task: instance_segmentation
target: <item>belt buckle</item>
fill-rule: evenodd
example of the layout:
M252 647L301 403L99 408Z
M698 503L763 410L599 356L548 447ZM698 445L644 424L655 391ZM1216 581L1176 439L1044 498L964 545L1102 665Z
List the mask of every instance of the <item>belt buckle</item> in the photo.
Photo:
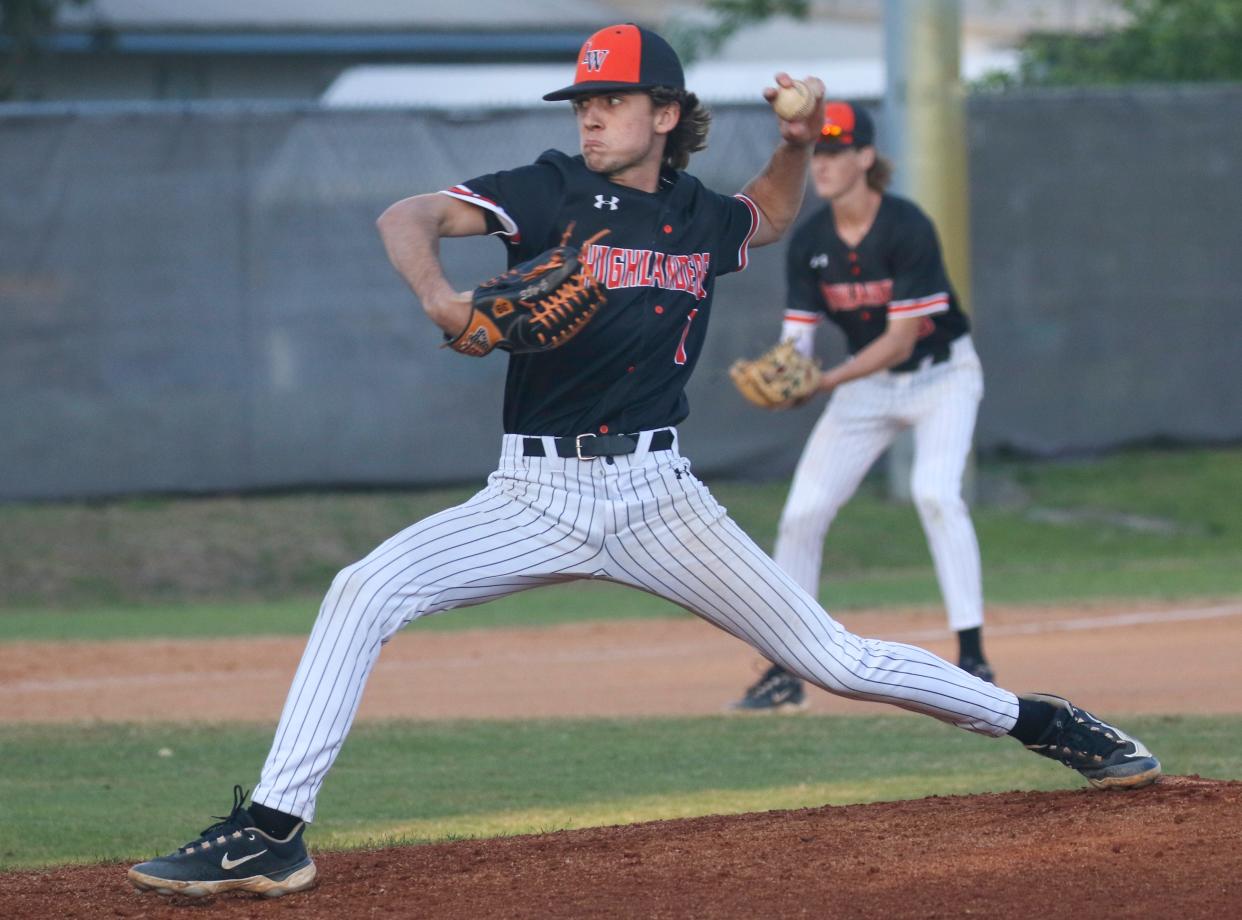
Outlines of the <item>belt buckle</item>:
M585 456L583 454L582 439L586 437L595 437L594 433L584 433L575 437L575 445L576 455L579 460L588 460L597 459L597 455Z

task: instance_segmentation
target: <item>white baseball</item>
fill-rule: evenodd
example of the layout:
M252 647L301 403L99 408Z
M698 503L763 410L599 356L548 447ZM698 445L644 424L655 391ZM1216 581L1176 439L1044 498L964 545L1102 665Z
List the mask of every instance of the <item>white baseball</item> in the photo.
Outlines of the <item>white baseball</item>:
M780 87L772 103L773 109L782 120L795 121L808 117L814 109L815 97L813 91L802 81L795 79L790 87Z

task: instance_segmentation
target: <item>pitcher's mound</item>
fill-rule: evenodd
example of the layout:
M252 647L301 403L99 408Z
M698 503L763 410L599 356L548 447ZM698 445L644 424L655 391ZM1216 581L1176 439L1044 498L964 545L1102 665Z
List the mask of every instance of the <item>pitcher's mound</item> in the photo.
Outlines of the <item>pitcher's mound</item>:
M1088 790L952 797L657 822L517 837L317 855L321 884L312 891L269 902L240 894L200 902L173 901L133 890L119 864L0 875L0 917L240 917L295 916L301 920L362 917L479 918L736 918L777 917L854 918L1176 917L1180 920L1236 916L1242 902L1242 783L1170 776L1151 788L1125 793Z

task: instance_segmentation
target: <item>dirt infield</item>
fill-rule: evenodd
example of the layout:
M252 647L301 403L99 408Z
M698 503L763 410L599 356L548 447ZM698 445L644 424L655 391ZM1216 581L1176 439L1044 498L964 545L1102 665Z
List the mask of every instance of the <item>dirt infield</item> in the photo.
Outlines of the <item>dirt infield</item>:
M736 918L766 916L885 918L1082 916L1212 918L1242 915L1242 783L1168 776L1155 787L1130 793L1095 792L1011 793L704 818L382 850L318 854L319 889L270 902L235 894L199 902L167 900L131 889L119 864L0 874L0 918L252 917L349 918L368 916L447 918ZM688 619L404 634L387 646L367 691L360 717L457 718L706 714L719 712L753 675L757 660L747 647L699 622ZM989 610L988 647L1004 686L1061 691L1101 713L1242 713L1242 683L1236 680L1237 649L1242 646L1242 601L1197 604ZM302 637L237 640L0 644L0 722L180 719L275 721L303 644ZM951 655L951 640L938 613L915 611L842 616L855 632L918 644ZM822 712L895 711L843 701L815 691L811 709Z
M362 917L507 918L747 918L760 917L887 918L1176 917L1183 920L1237 916L1242 903L1242 784L1170 776L1155 787L1129 793L1094 792L1010 793L692 819L479 841L321 855L319 889L268 902L233 894L200 902L172 901L130 889L118 865L0 875L0 902L7 917L150 918L295 916L302 920Z
M573 624L549 628L406 632L386 647L368 684L359 718L489 718L696 715L718 713L754 677L758 659L749 647L695 619ZM1242 713L1242 682L1237 680L1237 649L1242 647L1242 601L1210 604L989 609L988 649L1002 685L1019 690L1055 690L1099 713ZM0 644L0 723L94 720L191 720L276 722L305 640L301 637L182 641L26 642ZM945 656L954 653L941 613L926 611L855 613L841 619L859 634L919 644ZM816 691L811 694L811 711L829 713L895 712L891 707L866 706Z

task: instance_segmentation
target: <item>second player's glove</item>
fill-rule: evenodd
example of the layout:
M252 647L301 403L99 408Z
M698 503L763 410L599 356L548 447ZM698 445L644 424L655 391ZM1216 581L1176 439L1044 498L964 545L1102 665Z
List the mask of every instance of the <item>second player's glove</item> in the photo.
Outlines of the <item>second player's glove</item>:
M579 248L568 245L571 224L560 245L513 267L473 290L471 315L464 329L454 337L446 336L448 346L464 354L482 357L497 348L519 354L549 350L563 345L584 328L605 301L603 285L595 278L590 266L582 262ZM583 243L583 250L602 234L598 234Z
M729 374L741 395L751 403L761 408L777 410L793 408L804 403L817 392L821 373L818 361L800 353L791 341L785 341L775 346L754 360L738 360L730 367Z

